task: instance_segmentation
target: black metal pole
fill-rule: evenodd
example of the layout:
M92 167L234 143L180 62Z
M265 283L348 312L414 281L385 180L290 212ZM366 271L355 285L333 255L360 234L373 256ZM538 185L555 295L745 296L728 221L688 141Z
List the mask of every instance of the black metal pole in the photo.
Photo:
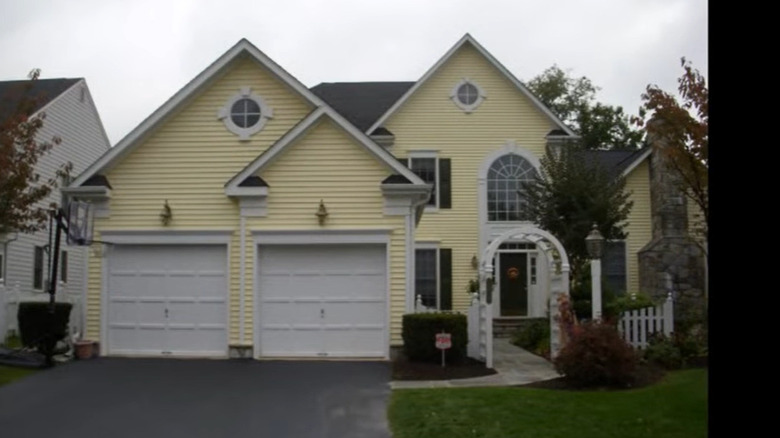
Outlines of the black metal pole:
M63 217L63 213L61 209L57 209L55 217L55 228L53 254L50 276L51 281L48 289L49 295L49 304L48 311L49 315L48 322L48 328L45 341L45 356L46 366L50 367L54 365L53 356L53 352L56 342L54 334L55 322L55 297L57 281L58 267L61 239L61 233Z

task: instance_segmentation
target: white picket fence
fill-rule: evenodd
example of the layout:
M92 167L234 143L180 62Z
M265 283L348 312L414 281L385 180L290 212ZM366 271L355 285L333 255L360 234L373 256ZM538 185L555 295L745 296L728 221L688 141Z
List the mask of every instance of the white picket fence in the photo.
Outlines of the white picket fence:
M673 305L673 300L670 292L664 303L653 307L648 307L631 311L627 311L622 313L618 323L618 330L625 341L635 348L640 349L646 348L649 344L649 340L653 334L660 332L667 336L671 335L674 330Z

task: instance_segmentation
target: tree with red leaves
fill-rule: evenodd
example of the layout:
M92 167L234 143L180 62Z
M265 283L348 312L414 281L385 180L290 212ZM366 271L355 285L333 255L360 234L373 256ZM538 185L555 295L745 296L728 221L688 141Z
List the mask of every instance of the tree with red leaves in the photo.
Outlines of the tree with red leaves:
M53 147L61 143L61 139L56 136L49 140L41 140L39 134L45 119L45 113L35 111L39 106L41 97L32 96L31 89L41 73L36 68L28 76L30 80L25 82L19 90L14 90L13 95L0 97L16 101L15 108L8 114L0 115L0 234L11 232L31 233L46 228L49 212L56 204L46 206L43 202L52 191L58 187L58 180L69 175L72 166L69 162L62 164L48 179L41 176L36 166L40 158L51 151Z
M674 96L662 90L657 85L648 85L645 92L641 95L643 102L639 117L633 120L637 125L645 128L649 137L662 138L664 147L658 149L666 158L670 169L679 175L680 189L688 198L698 206L701 216L693 228L706 242L708 238L709 210L708 185L708 88L704 77L683 57L680 61L685 73L678 79L678 91L682 99L682 103Z

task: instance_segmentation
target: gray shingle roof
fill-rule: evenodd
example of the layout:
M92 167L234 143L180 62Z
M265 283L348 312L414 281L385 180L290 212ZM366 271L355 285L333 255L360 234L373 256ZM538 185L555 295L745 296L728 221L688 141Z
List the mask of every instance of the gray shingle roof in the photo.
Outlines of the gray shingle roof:
M79 78L59 78L57 79L40 79L33 81L29 80L7 81L0 82L0 120L3 120L16 111L18 103L24 98L32 98L36 99L36 103L32 109L32 113L40 109L73 85L81 79Z
M414 82L340 82L336 83L322 83L310 88L312 92L319 97L353 124L359 129L364 132L390 108L407 90L413 86Z
M585 161L597 163L607 170L613 177L617 177L647 150L648 146L635 150L589 150L579 152Z

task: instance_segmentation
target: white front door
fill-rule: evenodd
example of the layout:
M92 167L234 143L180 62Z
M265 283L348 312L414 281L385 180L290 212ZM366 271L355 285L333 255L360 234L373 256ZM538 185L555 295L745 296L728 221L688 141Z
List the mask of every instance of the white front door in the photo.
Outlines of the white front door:
M258 274L259 320L256 326L259 330L259 348L261 357L384 357L388 356L387 301L388 292L386 246L373 244L319 244L315 245L262 245L258 248L259 254Z
M107 322L107 354L140 355L227 356L227 308L226 245L117 245L112 248L108 259L107 292L108 305Z

